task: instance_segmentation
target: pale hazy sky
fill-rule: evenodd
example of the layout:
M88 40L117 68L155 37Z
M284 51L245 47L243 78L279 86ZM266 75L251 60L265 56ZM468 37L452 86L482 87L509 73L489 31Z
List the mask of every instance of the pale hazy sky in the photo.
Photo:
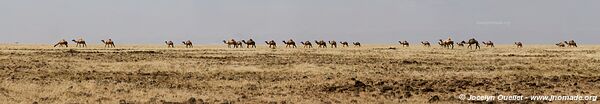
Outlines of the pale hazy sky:
M523 41L527 43L554 43L558 41L575 39L581 43L600 43L600 5L600 0L0 0L0 43L12 42L31 43L52 43L63 38L68 39L83 37L92 43L104 38L111 38L119 43L161 43L165 40L192 40L197 43L219 43L222 39L235 38L253 38L259 41L269 40L273 39L278 41L291 38L298 40L334 39L342 41L361 41L367 43L395 43L399 40L406 40L414 42L425 40L432 41L450 36L457 40L475 37L480 40L492 40L498 43L507 43L515 41Z

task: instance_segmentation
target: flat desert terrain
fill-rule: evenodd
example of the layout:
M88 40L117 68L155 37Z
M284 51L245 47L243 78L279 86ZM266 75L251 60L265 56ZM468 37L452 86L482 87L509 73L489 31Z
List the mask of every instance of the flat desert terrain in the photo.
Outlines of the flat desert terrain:
M397 45L373 45L365 44L361 47L313 49L297 48L293 49L280 46L276 49L270 49L261 44L255 49L236 49L228 48L224 45L197 45L193 48L184 48L180 45L175 48L168 48L164 45L117 45L117 48L104 48L99 45L90 45L86 48L54 48L49 45L21 45L1 44L0 49L0 101L5 104L18 103L30 104L35 103L105 103L109 104L120 103L255 103L283 104L290 103L302 104L355 103L479 103L483 101L468 101L457 98L460 94L477 95L600 95L600 45L581 45L577 48L561 48L551 45L527 45L520 49L510 45L499 45L494 48L483 47L479 50L473 50L462 47L451 49L445 49L436 45L429 48L415 45L404 47ZM506 103L598 103L591 101L498 101Z

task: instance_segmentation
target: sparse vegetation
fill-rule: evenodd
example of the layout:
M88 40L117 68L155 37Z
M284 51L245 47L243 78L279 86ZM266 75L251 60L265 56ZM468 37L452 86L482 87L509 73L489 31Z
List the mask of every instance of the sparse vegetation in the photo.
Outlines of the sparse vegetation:
M131 46L123 45L116 48L105 48L101 45L91 45L87 48L63 47L57 48L46 45L0 45L0 101L6 103L161 103L179 102L196 103L296 103L304 104L317 103L403 103L407 102L418 103L479 103L458 100L454 97L460 94L471 94L492 95L496 94L513 95L599 95L600 71L600 46L558 47L551 45L529 45L525 48L514 48L514 45L496 45L496 48L483 48L476 50L465 48L446 49L442 47L408 47L396 49L400 45L366 45L362 47L344 48L282 48L272 49L265 47L251 48L227 48L222 45L208 46L197 46L193 48L167 48L162 45ZM326 42L314 42L321 47Z

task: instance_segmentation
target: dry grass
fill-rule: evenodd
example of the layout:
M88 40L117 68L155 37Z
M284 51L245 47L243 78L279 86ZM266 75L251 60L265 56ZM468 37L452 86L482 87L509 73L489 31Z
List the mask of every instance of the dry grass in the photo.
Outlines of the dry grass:
M222 45L203 46L198 44L193 49L177 48L166 48L162 45L131 45L119 46L115 49L106 49L99 45L91 45L87 48L53 48L47 45L23 45L13 46L5 44L0 46L0 99L5 103L115 103L123 102L138 103L185 102L191 98L211 103L387 103L466 103L454 97L460 94L492 95L496 94L511 95L517 94L528 95L596 95L600 93L600 70L600 46L584 45L577 48L560 48L548 45L525 46L521 50L508 45L500 45L495 48L484 48L480 50L472 50L458 47L452 50L436 47L426 48L419 46L405 48L398 45L367 45L361 48L295 49L280 48L273 50L260 45L258 49L229 49ZM352 77L365 84L365 87L355 83ZM440 100L432 100L432 96L438 96ZM387 47L396 47L395 51Z

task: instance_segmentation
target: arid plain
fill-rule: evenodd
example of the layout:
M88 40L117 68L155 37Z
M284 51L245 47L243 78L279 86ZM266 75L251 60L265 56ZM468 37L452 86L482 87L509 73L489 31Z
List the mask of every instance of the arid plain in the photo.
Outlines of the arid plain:
M457 98L459 94L481 95L600 95L600 45L581 45L577 48L564 47L560 48L553 45L527 45L523 48L516 48L512 45L499 45L494 48L483 47L477 51L461 47L446 49L436 46L428 48L420 46L403 47L399 45L372 45L366 44L361 47L329 48L323 49L285 48L270 49L261 44L255 49L240 48L236 49L228 48L224 45L197 45L193 48L183 48L181 44L174 48L167 48L163 45L117 45L117 48L104 48L99 45L90 45L86 48L54 48L50 45L21 45L1 44L0 49L0 100L4 103L168 103L294 103L304 104L325 103L479 103L475 101L464 101ZM553 103L593 103L590 101L554 101ZM525 100L516 102L532 102L547 103L550 101L533 101Z

